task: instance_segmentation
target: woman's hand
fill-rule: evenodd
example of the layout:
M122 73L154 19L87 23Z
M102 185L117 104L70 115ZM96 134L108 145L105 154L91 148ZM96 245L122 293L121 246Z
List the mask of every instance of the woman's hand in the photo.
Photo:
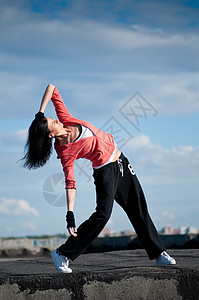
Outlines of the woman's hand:
M72 236L76 237L77 235L77 230L75 226L74 228L68 227L69 234Z
M40 109L39 111L44 113L46 107L48 103L52 97L55 86L51 84L49 84L46 89L41 102Z
M67 228L69 232L69 234L75 237L77 236L77 229L75 223L74 213L72 211L68 211L66 216Z
M75 189L66 189L66 194L68 210L66 217L67 224L67 228L69 232L70 235L76 237L77 235L77 229L75 224L75 220L73 210L75 201L76 191Z

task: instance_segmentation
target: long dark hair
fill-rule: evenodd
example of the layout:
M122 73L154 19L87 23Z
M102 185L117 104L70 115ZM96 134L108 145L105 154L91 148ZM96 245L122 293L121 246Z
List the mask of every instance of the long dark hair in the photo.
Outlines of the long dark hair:
M29 169L35 169L44 165L48 160L49 159L52 152L52 140L49 136L50 131L49 131L46 118L45 118L43 113L39 113L35 115L35 118L29 128L27 141L25 147L25 156L21 159L24 161L23 166L28 168Z

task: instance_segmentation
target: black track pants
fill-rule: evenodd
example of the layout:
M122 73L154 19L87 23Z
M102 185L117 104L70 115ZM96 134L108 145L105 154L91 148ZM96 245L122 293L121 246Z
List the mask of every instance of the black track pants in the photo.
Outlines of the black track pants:
M77 237L70 236L65 244L61 245L59 248L60 253L72 260L76 258L87 248L103 229L110 217L112 210L114 199L123 208L135 230L142 245L151 260L157 258L160 253L166 249L160 239L156 229L149 215L146 202L145 197L139 182L133 170L126 157L122 153L120 158L116 161L98 169L94 169L94 182L96 186L96 194L97 206L95 212L91 215L89 219L82 223L77 230Z

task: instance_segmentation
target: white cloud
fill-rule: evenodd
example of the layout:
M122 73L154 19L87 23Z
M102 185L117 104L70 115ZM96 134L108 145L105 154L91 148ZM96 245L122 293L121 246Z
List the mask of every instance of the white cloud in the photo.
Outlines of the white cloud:
M14 236L21 236L30 235L30 232L35 232L37 229L37 227L33 222L29 221L23 221L19 222L18 220L14 220L11 222L9 222L9 226L2 226L4 225L3 223L1 224L0 235L1 237Z
M159 114L168 115L186 115L199 113L199 106L198 95L199 91L198 82L199 73L195 72L182 72L179 74L162 74L148 73L146 74L129 72L127 73L108 75L107 81L109 82L109 86L112 91L116 90L117 92L121 93L121 90L133 92L138 90L148 101L152 103L155 108L157 109ZM120 101L120 107L125 103L125 100ZM128 97L133 96L129 94ZM126 100L128 99L126 95Z
M156 208L156 213L153 214L153 219L156 224L160 230L162 228L165 226L169 226L168 225L175 227L177 226L178 228L180 225L179 216L175 216L175 214L174 213L167 210L162 211L161 208L160 206L157 213L157 209ZM183 217L181 215L181 218L185 219L184 218L184 214Z
M50 1L47 7L43 1L37 1L35 7L39 8L39 10L45 12L45 15L53 18L52 11L55 17L59 16L59 18L67 20L83 20L87 19L92 20L100 20L105 23L123 22L127 24L141 24L147 27L155 26L170 29L174 28L178 29L182 27L185 28L185 25L190 24L190 18L194 25L198 23L198 9L193 0L189 5L184 1L180 1L176 0L172 1L141 1L127 0L123 1L119 0L111 1L95 1L92 5L90 0L81 1L81 0L67 2L67 5L61 4L60 1ZM16 2L12 2L12 7L16 6ZM17 1L17 7L19 7L19 1Z
M26 201L22 199L6 198L2 197L0 201L0 214L5 215L11 215L18 216L27 215L31 215L38 216L39 214L39 212L37 210L30 206L30 204Z
M166 211L165 210L162 214L162 217L169 221L170 220L174 220L175 218L174 214L170 212Z
M78 20L72 20L64 19L56 20L34 16L27 11L11 8L1 11L1 17L4 27L1 34L5 41L4 47L15 44L18 50L17 54L23 54L23 49L29 52L27 56L35 58L35 53L30 49L40 50L40 56L47 57L49 53L59 54L60 59L64 58L67 60L66 54L72 53L79 49L78 54L85 52L89 52L89 56L95 50L98 54L102 51L101 55L105 55L104 50L108 50L115 51L111 54L120 53L121 50L132 50L138 48L158 47L173 46L189 48L194 46L198 47L199 36L195 33L190 34L184 33L168 33L163 29L153 27L153 28L137 24L130 25L126 25L119 23L111 23L96 21L90 19ZM53 43L50 44L50 48L46 46L53 37ZM4 55L8 55L5 51ZM26 48L21 47L26 45ZM25 62L25 56L23 62Z
M4 153L1 157L1 183L5 196L11 181L18 190L18 194L12 197L19 197L24 189L33 191L31 197L35 195L35 180L41 181L41 176L34 177L34 173L26 174L26 170L20 171L16 165L16 161L21 158L16 155L25 142L25 131L15 131L21 128L15 125L16 119L29 123L38 109L44 89L49 82L57 85L69 109L78 117L90 121L98 126L116 113L128 98L138 91L157 109L159 115L187 115L199 113L198 56L199 47L198 22L198 9L181 4L177 1L168 2L148 1L141 2L128 0L123 1L117 0L113 2L99 1L94 5L90 5L90 1L71 1L66 8L55 9L59 2L51 1L47 8L42 1L36 3L43 13L35 13L31 11L31 2L23 0L16 1L10 0L1 1L0 20L1 49L0 58L1 67L0 78L1 82L0 91L1 96L0 105L1 124L0 149L2 154L2 145ZM166 148L152 142L148 137L144 135L134 139L126 145L125 153L129 152L136 164L136 169L142 168L141 174L148 174L147 181L152 173L156 188L161 189L162 180L170 183L179 177L179 186L174 189L173 197L180 199L177 206L181 206L182 198L196 199L197 192L194 185L198 177L198 148L186 145L173 148ZM1 213L7 214L28 213L34 216L39 212L26 208L15 201L8 202L1 200L0 205ZM50 104L45 113L50 116L53 110ZM48 168L42 172L51 172L52 161ZM28 180L28 184L24 188L22 179ZM185 192L190 190L191 195L185 196ZM192 183L187 182L187 173ZM184 134L185 123L180 134ZM4 124L5 117L9 123ZM175 145L175 140L169 143ZM85 200L89 196L85 193ZM25 123L20 127L25 128ZM164 190L169 190L167 185ZM56 160L56 166L60 167Z
M2 133L0 135L0 145L8 146L12 145L14 146L23 144L24 145L25 140L26 142L27 135L27 131L26 129L24 130L18 130L14 132Z
M143 170L148 170L148 175L155 174L158 176L158 174L174 177L180 178L189 176L189 178L198 178L199 174L199 147L186 146L182 146L174 147L169 149L157 144L153 144L148 136L144 135L140 135L140 136L132 139L127 145L127 152L133 153L134 160L137 166Z
M151 74L146 72L146 74L133 72L109 73L105 74L101 73L97 73L80 73L78 78L73 74L65 74L62 79L56 77L56 73L54 79L47 82L39 82L39 78L34 80L34 86L39 86L36 89L29 85L33 78L24 75L18 76L18 80L13 74L8 74L4 76L0 72L0 78L3 77L3 84L1 88L2 99L6 99L6 101L2 100L0 113L2 118L22 118L26 117L32 119L39 107L40 102L47 83L52 82L58 87L68 107L73 110L73 113L78 114L82 119L94 116L93 119L101 118L102 112L104 115L104 106L106 106L106 110L109 114L113 112L115 108L120 108L134 93L138 91L157 109L159 114L168 115L186 115L199 113L199 103L198 98L199 90L198 81L199 73L189 72L178 74ZM20 82L26 87L23 91ZM51 103L47 108L52 108ZM12 87L8 91L8 86Z
M14 9L10 18L10 22L5 22L4 29L1 33L2 37L5 41L3 48L4 49L15 44L16 50L10 55L16 57L21 56L26 49L28 58L32 57L34 64L35 54L32 50L33 48L44 60L50 56L55 55L58 62L65 58L68 64L67 58L69 54L77 55L84 55L88 54L87 57L97 55L107 57L103 55L122 55L121 50L125 54L133 55L132 50L139 49L147 49L152 48L157 51L157 47L165 54L174 47L183 51L198 49L199 37L196 33L169 33L162 29L152 28L136 25L111 24L90 20L77 20L73 21L32 18L28 13L23 12L23 15L27 14L25 18L17 18L12 15L18 16L19 12ZM50 47L46 47L52 39L53 35L53 43L50 44ZM25 64L26 56L20 63ZM5 50L2 55L7 55Z
M0 91L1 95L0 106L1 116L5 118L33 116L37 109L46 84L50 81L61 87L63 92L75 102L84 103L85 106L93 103L93 110L98 103L111 106L118 103L122 99L139 90L144 96L155 104L159 112L165 114L188 114L199 112L198 91L198 66L199 36L197 31L180 32L168 31L164 28L136 23L128 24L95 21L89 18L79 19L68 18L52 19L47 14L45 18L40 15L33 14L28 11L12 6L6 7L5 1L0 18L3 25L0 33L2 44L0 58L2 69L0 73L1 86ZM78 6L86 13L86 4L82 7L79 2L76 6L70 5L70 9L75 13L79 11ZM166 2L165 6L171 13L171 5ZM125 3L124 7L132 9L131 5ZM177 12L179 7L175 2L174 8ZM152 6L161 10L157 4L153 3ZM120 2L116 4L117 9L122 6Z
M36 225L32 222L28 221L30 222L27 221L25 221L21 223L20 228L20 229L28 231L27 230L35 231L37 229Z
M26 143L27 135L27 130L23 130L25 129L15 131L7 132L7 128L5 127L6 128L5 132L1 133L0 134L0 152L1 154L6 153L20 153L21 156L17 161L24 155L24 148Z

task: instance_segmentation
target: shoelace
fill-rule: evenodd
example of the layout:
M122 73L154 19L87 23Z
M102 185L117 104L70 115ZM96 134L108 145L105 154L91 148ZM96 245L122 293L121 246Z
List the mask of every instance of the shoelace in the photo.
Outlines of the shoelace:
M122 175L123 178L123 176L124 170L122 162L122 159L118 159L117 161L119 166L119 169Z
M64 268L68 268L69 262L67 259L66 261L62 261L62 263L61 263Z
M56 252L58 253L58 255L63 257L65 261L62 261L61 265L65 268L66 266L68 269L69 262L66 258L66 257L60 254L59 255L59 251L58 248Z

